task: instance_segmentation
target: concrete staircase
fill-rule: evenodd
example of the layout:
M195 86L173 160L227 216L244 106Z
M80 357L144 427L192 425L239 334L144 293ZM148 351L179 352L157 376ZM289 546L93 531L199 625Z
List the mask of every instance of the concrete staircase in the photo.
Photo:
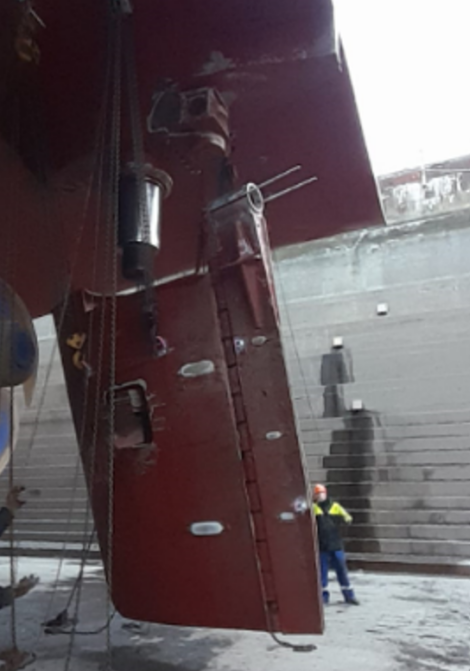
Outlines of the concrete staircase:
M18 441L14 455L15 481L26 487L25 497L28 503L19 511L14 527L15 546L21 554L47 555L80 554L84 543L89 537L93 526L89 516L87 525L87 493L65 386L59 353L55 346L55 334L52 318L46 317L35 322L39 340L40 360L36 390L32 406L22 411ZM0 477L0 497L4 498L8 485L8 469ZM0 553L9 552L8 533L0 542ZM93 552L97 553L97 547L93 544Z
M317 420L323 427L323 435L315 439L310 430L303 430L310 480L327 482L332 496L339 499L354 516L354 525L346 531L347 547L353 558L359 560L415 563L465 567L470 565L470 493L468 482L470 475L470 449L460 413L452 422L448 414L444 416L435 415L424 426L418 427L416 418L382 417L365 411L361 413L351 413L347 419ZM330 441L325 440L325 433L330 433ZM326 431L325 424L331 427Z
M467 211L437 220L360 231L277 251L276 276L291 390L302 435L311 481L326 481L332 494L350 509L356 521L348 532L347 546L352 557L370 566L380 562L390 567L425 565L436 570L470 574L470 279L465 251L470 243L470 222ZM332 379L324 380L325 363L339 356L333 345L338 336L343 341L344 370L330 366ZM337 397L338 410L326 408L329 388ZM365 409L355 415L351 409L359 404Z

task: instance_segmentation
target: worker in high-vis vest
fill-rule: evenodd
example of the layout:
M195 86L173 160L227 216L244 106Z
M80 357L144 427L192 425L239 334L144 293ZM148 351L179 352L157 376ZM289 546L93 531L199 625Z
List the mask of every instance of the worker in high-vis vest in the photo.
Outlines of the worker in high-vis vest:
M334 569L346 604L359 605L349 580L343 543L341 535L341 525L352 523L352 517L339 503L329 499L326 487L320 483L314 487L313 498L313 511L316 519L319 547L323 603L328 605L330 598L328 587L328 573L330 568Z

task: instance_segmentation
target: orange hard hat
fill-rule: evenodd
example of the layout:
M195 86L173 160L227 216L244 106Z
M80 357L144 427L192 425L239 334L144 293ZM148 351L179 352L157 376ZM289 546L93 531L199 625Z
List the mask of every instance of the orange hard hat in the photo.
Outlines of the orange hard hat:
M314 495L322 494L322 493L326 494L327 493L327 489L324 485L320 484L316 484L314 488Z

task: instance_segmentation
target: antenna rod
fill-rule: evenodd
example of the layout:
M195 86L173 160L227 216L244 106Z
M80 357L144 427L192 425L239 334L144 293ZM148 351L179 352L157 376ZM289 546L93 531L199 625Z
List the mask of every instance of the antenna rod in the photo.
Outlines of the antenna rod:
M266 204L286 195L303 187L318 180L318 177L314 176L281 191L266 197L264 201Z
M281 173L280 173L258 185L259 189L267 186L301 169L301 165L297 165L293 167Z

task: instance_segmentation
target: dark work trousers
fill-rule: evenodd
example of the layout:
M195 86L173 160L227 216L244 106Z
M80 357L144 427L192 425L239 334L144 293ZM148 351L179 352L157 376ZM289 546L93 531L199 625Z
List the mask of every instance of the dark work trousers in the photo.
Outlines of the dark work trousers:
M351 586L348 575L344 550L342 550L327 552L320 552L321 577L323 602L326 604L329 603L330 594L328 588L328 572L330 567L335 571L337 578L339 584L345 601L349 602L355 598L354 592Z

